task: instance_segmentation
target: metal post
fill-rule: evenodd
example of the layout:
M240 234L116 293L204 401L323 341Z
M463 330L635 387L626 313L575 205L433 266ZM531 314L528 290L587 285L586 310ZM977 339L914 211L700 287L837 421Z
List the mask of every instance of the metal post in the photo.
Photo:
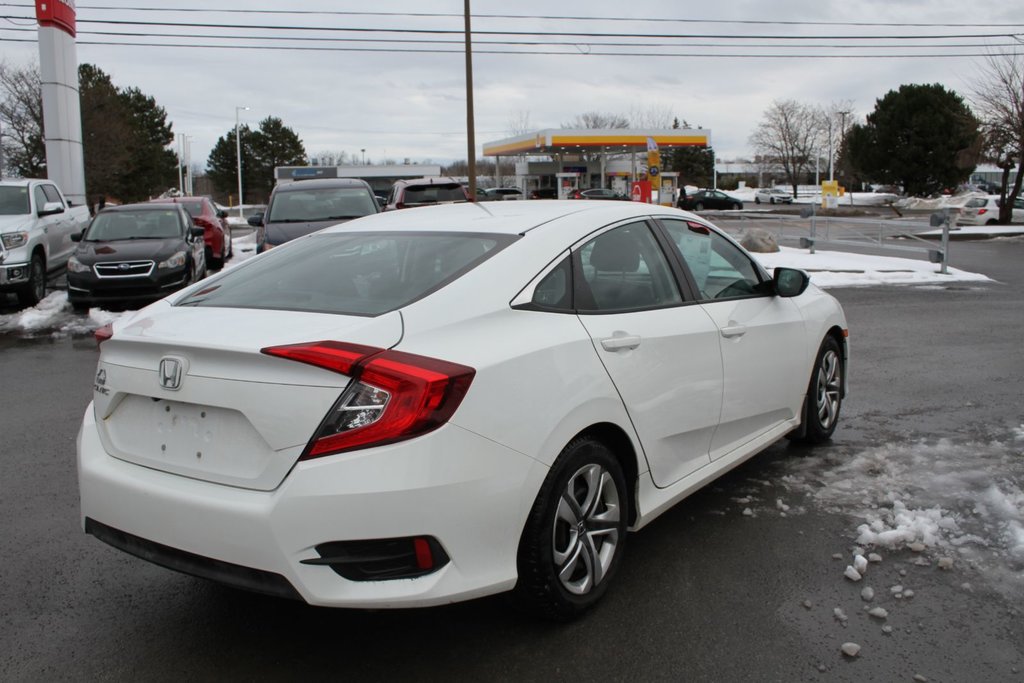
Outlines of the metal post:
M467 107L467 134L469 189L470 201L476 201L476 174L475 139L472 64L471 19L470 0L464 0L465 48L465 60Z
M812 203L812 208L810 234L811 237L809 253L811 254L815 254L816 228L816 205Z
M249 106L235 106L236 118L235 130L236 140L236 151L238 190L238 203L239 219L244 218L242 206L243 204L243 192L242 169L241 154L239 113L243 110L248 111Z
M177 152L178 169L179 189L179 195L184 195L183 165L182 142L183 134L177 134L178 149Z
M941 243L942 247L942 260L940 270L940 274L948 274L948 259L949 237L951 218L951 212L947 209L945 213L945 219L943 225L943 230Z

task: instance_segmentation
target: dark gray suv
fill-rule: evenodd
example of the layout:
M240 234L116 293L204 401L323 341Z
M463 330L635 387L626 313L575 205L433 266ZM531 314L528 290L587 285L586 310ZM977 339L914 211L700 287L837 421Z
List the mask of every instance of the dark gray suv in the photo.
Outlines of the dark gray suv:
M263 252L270 248L324 228L381 211L370 185L363 180L348 178L324 178L298 181L277 185L272 193L265 213L255 214L248 218L249 224L257 227L257 252Z

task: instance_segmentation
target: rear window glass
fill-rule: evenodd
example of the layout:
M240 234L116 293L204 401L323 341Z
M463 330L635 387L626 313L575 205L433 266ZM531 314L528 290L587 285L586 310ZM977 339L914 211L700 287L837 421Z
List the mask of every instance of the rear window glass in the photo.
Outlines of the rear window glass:
M270 207L268 222L311 222L357 218L378 212L376 201L369 191L363 187L323 188L280 192L276 194Z
M441 202L466 201L466 195L461 185L455 184L435 185L409 186L405 188L403 200L405 204L436 203Z
M191 217L195 218L203 215L203 203L199 201L181 201L180 203L185 209Z
M983 198L972 198L966 202L965 207L970 208L980 208L986 206L987 200Z
M179 301L177 305L291 310L367 316L374 316L400 308L441 288L486 260L516 239L514 235L423 232L409 233L365 233L346 232L314 235L272 250L257 261L226 273L204 288Z

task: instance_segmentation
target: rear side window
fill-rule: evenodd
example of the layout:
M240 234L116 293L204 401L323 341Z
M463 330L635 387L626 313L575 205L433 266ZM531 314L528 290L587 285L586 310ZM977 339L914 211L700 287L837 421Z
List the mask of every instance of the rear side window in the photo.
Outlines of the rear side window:
M645 223L632 223L603 233L580 248L577 253L578 274L575 280L575 307L581 312L621 312L661 307L682 303L682 298L665 256Z
M305 311L366 316L374 316L403 307L443 287L482 263L516 239L515 235L450 233L364 233L346 232L314 235L273 250L258 260L222 275L210 285L177 302L182 305Z
M966 202L965 207L970 208L980 208L986 206L987 200L983 198L972 198Z

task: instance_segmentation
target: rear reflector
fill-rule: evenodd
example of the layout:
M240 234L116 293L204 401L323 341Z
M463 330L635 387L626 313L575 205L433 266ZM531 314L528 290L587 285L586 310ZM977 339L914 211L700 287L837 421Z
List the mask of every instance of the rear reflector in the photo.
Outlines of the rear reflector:
M475 374L473 368L419 355L343 342L321 341L304 344L264 348L263 353L309 364L351 377L350 382L322 422L300 459L307 459L405 440L430 432L448 421L464 398Z

